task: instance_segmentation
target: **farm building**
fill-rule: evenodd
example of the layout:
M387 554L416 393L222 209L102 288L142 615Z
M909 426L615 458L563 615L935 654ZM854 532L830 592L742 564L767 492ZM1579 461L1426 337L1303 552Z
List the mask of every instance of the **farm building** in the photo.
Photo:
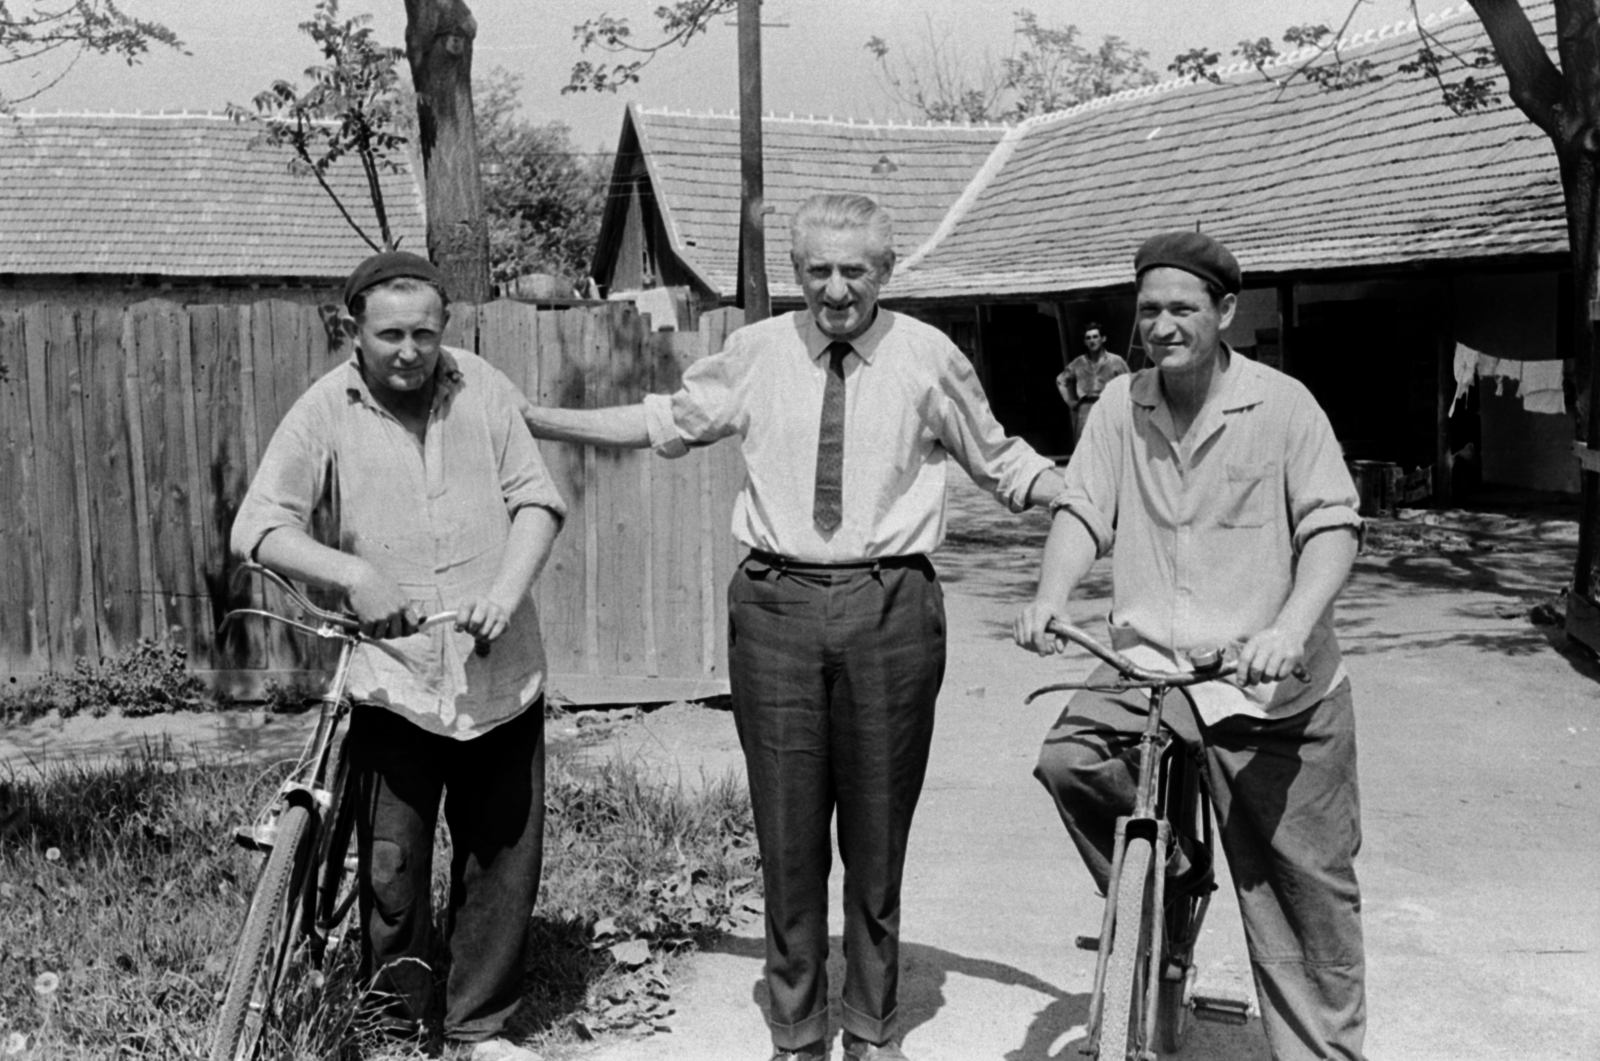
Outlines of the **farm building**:
M95 304L160 297L184 303L234 304L272 297L301 302L327 301L337 293L350 269L371 251L312 177L290 172L288 149L259 142L259 131L216 114L67 115L22 114L0 123L0 277L0 310L35 302ZM425 248L424 200L409 170L382 176L381 185L393 229L407 250ZM354 218L373 234L378 230L361 169L352 161L332 168L327 178Z
M1052 378L1078 350L1082 325L1093 319L1110 330L1114 348L1141 362L1133 332L1131 260L1139 241L1158 230L1198 227L1229 244L1244 267L1246 290L1228 339L1238 348L1304 379L1328 410L1348 456L1423 470L1439 495L1481 484L1570 494L1577 491L1569 381L1573 311L1562 197L1554 155L1545 137L1503 98L1486 113L1456 115L1442 103L1438 84L1397 70L1418 48L1418 26L1409 20L1351 36L1340 49L1345 60L1370 61L1380 80L1337 92L1282 77L1291 67L1225 70L1219 84L1168 81L1004 128L878 126L768 120L768 266L775 304L796 299L787 258L786 213L810 191L838 189L874 193L896 212L900 262L884 301L943 327L976 361L1000 420L1045 452L1065 455L1071 435ZM737 117L658 115L632 107L625 122L608 230L595 266L602 284L685 285L699 298L730 300L737 259ZM1426 29L1463 53L1487 42L1468 5L1459 4L1423 17ZM655 225L654 275L626 271L619 234ZM1540 33L1554 32L1546 3L1531 11ZM1456 401L1459 380L1485 378ZM888 148L915 135L917 148ZM815 154L831 137L832 159Z

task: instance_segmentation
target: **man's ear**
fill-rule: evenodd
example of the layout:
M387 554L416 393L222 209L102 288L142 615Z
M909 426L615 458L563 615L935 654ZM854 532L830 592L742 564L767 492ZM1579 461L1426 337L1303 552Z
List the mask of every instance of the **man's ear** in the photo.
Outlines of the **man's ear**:
M358 338L360 330L359 323L346 309L342 309L338 317L338 325L342 334L353 342Z
M879 270L879 281L880 286L888 283L892 275L896 262L896 254L892 248L886 250L880 259Z
M1231 293L1226 293L1218 303L1219 315L1218 331L1224 330L1229 327L1237 309L1237 296Z

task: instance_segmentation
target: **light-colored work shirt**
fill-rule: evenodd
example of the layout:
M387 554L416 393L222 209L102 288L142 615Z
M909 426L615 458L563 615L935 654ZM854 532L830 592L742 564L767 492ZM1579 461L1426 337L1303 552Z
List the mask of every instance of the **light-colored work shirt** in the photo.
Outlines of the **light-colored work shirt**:
M1145 666L1188 668L1187 652L1242 642L1272 624L1292 591L1296 562L1307 540L1318 532L1344 527L1360 532L1356 492L1327 417L1303 384L1271 368L1231 353L1221 392L1209 400L1181 444L1155 368L1115 380L1093 408L1082 440L1066 471L1066 488L1052 505L1082 520L1102 556L1113 551L1113 606L1109 622L1114 645ZM1191 689L1202 717L1211 723L1232 713L1281 718L1312 706L1346 677L1329 607L1317 622L1305 648L1309 683L1292 678L1242 689L1215 682Z
M1097 400L1108 383L1114 379L1129 373L1129 367L1123 357L1105 351L1097 361L1081 354L1068 364L1058 380L1058 386L1064 388L1069 380L1075 389L1078 403Z
M522 396L504 375L471 352L447 348L441 352L433 407L422 443L374 399L354 359L317 380L293 405L274 434L233 525L231 544L236 555L253 558L263 538L277 528L309 529L312 510L328 488L335 500L340 549L369 561L400 585L419 614L431 615L488 592L499 573L512 519L523 506L541 506L563 519L566 511L519 413ZM406 637L358 646L352 661L348 693L357 701L383 705L430 732L468 740L521 713L540 693L547 666L531 589L486 658L474 654L474 638L447 624Z
M645 397L651 444L664 456L679 456L690 446L739 435L748 476L733 506L732 531L744 546L812 563L841 563L931 552L944 540L947 457L953 457L978 484L1016 512L1026 507L1029 488L1038 474L1055 466L1019 439L1007 436L991 411L969 361L942 333L922 322L879 308L870 329L851 343L855 352L844 360L846 392L841 524L832 532L820 532L813 519L817 448L830 340L803 309L740 329L731 335L723 351L690 365L676 394Z

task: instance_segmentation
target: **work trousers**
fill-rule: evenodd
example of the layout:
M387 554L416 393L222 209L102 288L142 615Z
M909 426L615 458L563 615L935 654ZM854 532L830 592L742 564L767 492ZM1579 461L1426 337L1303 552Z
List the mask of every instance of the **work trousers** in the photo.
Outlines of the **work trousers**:
M1343 682L1317 705L1287 718L1266 720L1235 715L1210 726L1198 721L1186 697L1171 693L1162 717L1187 744L1203 738L1209 788L1220 827L1219 837L1235 883L1266 1035L1274 1057L1282 1061L1325 1059L1360 1061L1365 1028L1364 959L1359 890L1352 862L1361 842L1353 707L1349 682ZM1073 841L1102 892L1107 884L1117 816L1130 813L1136 798L1137 751L1148 701L1144 692L1111 694L1085 690L1075 695L1046 738L1035 773L1051 795ZM1103 666L1091 681L1112 683L1115 673Z
M443 1030L448 1038L469 1041L491 1037L503 1027L522 998L525 940L540 881L544 809L545 754L542 698L512 719L466 742L427 732L390 709L372 705L356 706L347 742L360 812L357 819L364 974L373 984L373 997L389 1016L423 1021L432 1001L434 973L429 963L433 944L431 891L434 839L441 794L453 851L445 932L450 961Z
M729 588L729 667L735 718L746 761L765 884L767 981L773 1043L780 1049L798 1049L827 1035L828 880L831 866L830 822L837 810L838 845L844 869L845 963L842 1024L848 1032L875 1043L891 1038L897 1001L901 884L909 829L923 783L945 660L945 626L942 591L926 557L897 558L876 566L824 569L794 566L753 556L743 561Z

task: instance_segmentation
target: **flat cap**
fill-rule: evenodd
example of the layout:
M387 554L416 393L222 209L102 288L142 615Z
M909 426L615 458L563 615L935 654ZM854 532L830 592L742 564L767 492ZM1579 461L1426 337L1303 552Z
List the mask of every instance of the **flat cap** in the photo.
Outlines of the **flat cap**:
M344 287L343 298L347 308L357 295L382 282L401 277L420 279L438 286L443 291L445 287L443 276L436 266L421 256L405 251L386 251L372 255L359 264L351 273Z
M1242 287L1241 270L1234 256L1219 242L1203 233L1192 231L1175 231L1156 234L1145 241L1135 255L1136 278L1154 267L1169 267L1183 270L1215 284L1228 293L1237 295Z

